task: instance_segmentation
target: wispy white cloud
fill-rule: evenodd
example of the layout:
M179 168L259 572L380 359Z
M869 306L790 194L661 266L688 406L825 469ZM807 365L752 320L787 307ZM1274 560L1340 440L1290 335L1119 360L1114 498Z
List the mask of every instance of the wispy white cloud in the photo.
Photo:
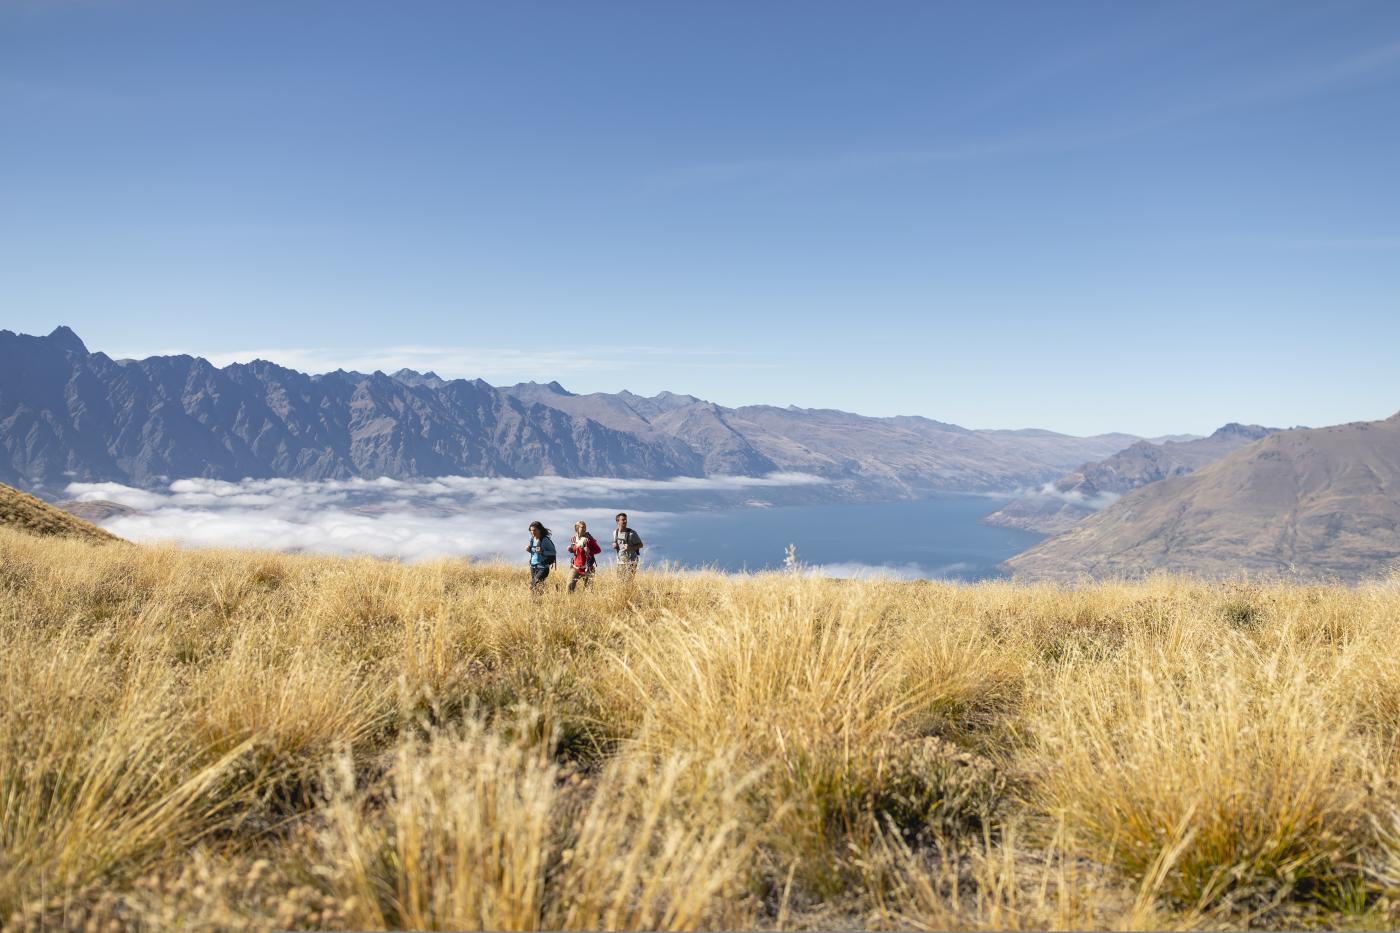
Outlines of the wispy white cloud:
M1053 482L1048 482L1038 488L1026 490L1020 494L1020 498L1060 502L1084 507L1096 511L1107 507L1121 498L1121 494L1104 491L1089 496L1079 489L1060 490Z
M1395 77L1400 73L1400 41L1391 41L1323 62L1255 76L1227 87L1206 88L1190 97L1165 103L1152 112L1138 113L1075 129L1048 129L998 137L854 151L809 153L705 162L680 166L653 174L644 180L648 186L660 189L700 187L733 183L814 184L886 171L1018 156L1072 152L1142 135L1220 112L1262 103L1279 102Z
M955 144L816 154L809 156L772 157L699 163L657 173L646 180L649 185L661 189L694 187L739 182L817 183L881 171L943 163L954 163L1043 150L1070 143L1069 139L1043 135L1030 135L1020 137Z
M577 518L587 520L596 531L608 533L615 507L624 507L628 494L723 492L754 488L821 484L825 480L804 474L776 474L760 477L718 477L663 480L540 477L529 479L450 477L405 481L389 479L309 482L285 479L226 481L203 479L178 480L162 490L143 490L112 483L71 483L67 495L82 501L109 500L140 511L107 519L103 526L126 539L142 542L173 541L196 547L226 546L340 554L361 554L415 560L446 556L515 557L523 549L528 522L539 519L566 536ZM660 528L677 517L676 513L627 509L635 524ZM575 505L613 499L618 506Z
M1291 252L1383 252L1400 251L1400 236L1364 236L1248 235L1215 238L1209 241L1213 244L1250 247Z
M1365 82L1394 75L1400 68L1400 38L1367 48L1356 50L1348 55L1314 66L1307 66L1285 73L1269 76L1241 90L1234 98L1234 102L1245 102L1262 99L1285 99L1302 96L1349 84Z

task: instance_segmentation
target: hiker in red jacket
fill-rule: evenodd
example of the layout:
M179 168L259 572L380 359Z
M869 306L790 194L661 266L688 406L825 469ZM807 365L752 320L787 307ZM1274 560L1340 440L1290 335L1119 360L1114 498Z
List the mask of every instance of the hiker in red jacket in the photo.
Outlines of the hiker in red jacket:
M575 525L575 534L567 550L572 554L571 566L572 570L568 591L572 593L581 578L584 582L585 590L591 586L596 566L596 555L601 552L601 547L587 530L585 521L578 521Z

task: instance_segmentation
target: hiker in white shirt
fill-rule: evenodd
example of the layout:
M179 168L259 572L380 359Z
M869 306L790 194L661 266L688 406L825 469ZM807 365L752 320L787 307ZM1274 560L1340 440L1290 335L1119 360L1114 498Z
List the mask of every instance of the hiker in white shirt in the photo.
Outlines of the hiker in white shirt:
M636 531L628 526L626 513L621 512L616 515L616 526L613 533L613 547L618 557L618 571L625 578L629 578L635 574L638 564L640 552L645 545Z

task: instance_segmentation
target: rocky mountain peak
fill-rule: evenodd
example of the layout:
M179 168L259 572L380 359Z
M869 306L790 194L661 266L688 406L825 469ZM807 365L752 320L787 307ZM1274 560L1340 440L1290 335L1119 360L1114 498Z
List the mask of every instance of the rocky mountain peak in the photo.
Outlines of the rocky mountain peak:
M412 387L423 386L431 388L439 388L447 383L434 372L430 371L423 373L406 368L402 368L390 375L393 380Z
M88 355L88 350L84 343L72 329L64 325L59 325L45 338L53 344L64 350L84 356Z
M1270 428L1254 424L1247 425L1236 422L1231 422L1222 426L1212 433L1211 438L1219 438L1234 437L1252 439L1259 439L1274 433L1279 429Z

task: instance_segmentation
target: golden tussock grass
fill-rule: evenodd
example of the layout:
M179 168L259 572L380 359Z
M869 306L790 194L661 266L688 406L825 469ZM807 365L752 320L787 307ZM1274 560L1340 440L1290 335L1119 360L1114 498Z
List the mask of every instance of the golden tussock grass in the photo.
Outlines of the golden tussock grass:
M114 535L57 507L0 482L0 526L18 528L32 534L47 536L70 537L96 543L114 542L118 540Z
M0 922L8 927L363 928L1179 928L1392 926L1400 922L1400 652L1400 586L1318 587L1163 579L1081 588L830 581L787 575L642 574L631 586L605 576L590 593L530 596L522 570L445 561L422 564L90 544L0 530Z

